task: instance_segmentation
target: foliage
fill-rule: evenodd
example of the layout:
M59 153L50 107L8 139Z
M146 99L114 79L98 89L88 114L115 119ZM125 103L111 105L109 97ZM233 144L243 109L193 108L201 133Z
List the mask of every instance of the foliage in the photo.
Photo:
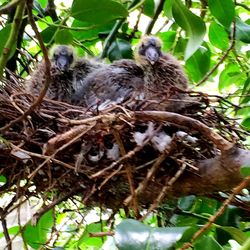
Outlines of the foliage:
M249 102L250 88L249 65L250 55L249 43L250 37L249 0L199 0L166 0L158 14L156 10L158 1L150 0L141 1L137 0L80 0L56 2L55 11L53 11L53 1L45 0L38 0L34 2L33 13L44 43L49 48L53 43L72 44L77 48L79 55L101 56L111 61L122 58L131 58L134 47L145 30L145 17L153 21L153 30L146 27L147 33L157 34L163 41L163 49L173 54L182 61L190 80L190 85L199 90L203 90L216 94L224 94L226 101L234 103L235 109L228 109L226 105L222 108L228 116L240 119L244 128L250 130ZM114 214L108 211L102 214L97 208L87 212L82 204L79 211L73 202L62 203L41 216L36 225L29 223L25 226L20 225L7 228L10 236L22 236L25 244L35 249L40 249L45 245L53 249L112 249L177 249L185 242L190 241L193 235L219 208L222 200L226 198L228 194L221 194L212 198L193 196L184 197L174 201L168 201L159 208L157 212L147 217L144 221L144 225L136 221L124 219L130 214L122 210ZM225 211L207 231L193 243L194 249L230 249L233 244L244 247L249 245L249 212L249 205L242 206L243 202L249 202L249 195L247 189L245 194L236 198L234 204L227 207ZM17 65L12 65L10 59L6 66L10 69L15 68L16 74L25 77L30 74L34 65L30 67L30 62L41 60L41 48L34 38L34 34L24 14L21 16L23 28L18 29L18 38L10 49L8 59L13 57ZM7 40L11 33L15 8L1 16L0 45L1 56L0 61L3 62L4 50ZM108 242L107 237L89 237L89 233L105 232L112 229L116 230L112 247L107 248ZM249 176L249 165L243 168L242 175ZM2 186L6 181L6 177L1 175L0 180ZM107 218L113 218L116 226L112 226ZM8 1L1 0L2 8ZM4 239L3 231L0 235Z

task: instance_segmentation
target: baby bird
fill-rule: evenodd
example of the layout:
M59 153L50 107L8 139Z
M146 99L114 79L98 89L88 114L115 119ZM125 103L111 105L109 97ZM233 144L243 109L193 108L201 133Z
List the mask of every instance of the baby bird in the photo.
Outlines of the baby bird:
M172 111L172 102L170 102L168 98L175 99L180 102L184 95L179 92L178 93L178 89L187 90L188 86L188 80L180 64L172 55L168 54L163 54L161 49L162 45L161 41L157 38L153 36L144 36L141 40L135 53L135 59L138 65L142 67L144 71L144 79L145 83L144 87L145 97L146 100L153 100L157 101L157 105L151 105L150 108L157 109ZM163 99L163 103L159 107L159 102ZM174 106L179 105L179 103L174 103Z
M45 96L50 99L67 102L71 104L73 95L80 87L82 83L82 79L88 75L92 71L101 66L99 64L83 58L78 58L76 55L73 47L68 45L56 45L50 49L49 54L50 54L51 66L50 70L51 72L51 82L48 90ZM33 94L38 95L41 91L45 83L45 76L46 72L45 67L45 61L43 61L32 74L30 79L26 81L26 91Z
M95 109L102 110L108 107L113 104L120 104L134 95L135 96L142 89L144 81L143 78L144 76L143 71L133 60L125 59L121 59L123 60L118 60L109 65L104 66L96 70L91 73L84 79L84 83L80 91L75 95L75 99L76 103L87 107L91 109Z

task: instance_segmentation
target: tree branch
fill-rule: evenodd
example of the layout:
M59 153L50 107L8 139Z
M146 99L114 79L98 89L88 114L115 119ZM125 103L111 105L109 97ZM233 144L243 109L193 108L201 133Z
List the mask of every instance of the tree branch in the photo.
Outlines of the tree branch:
M51 81L50 66L50 61L49 59L47 50L44 44L40 34L36 26L35 21L33 17L32 11L33 1L31 0L27 0L27 10L29 19L31 26L35 33L40 45L42 51L44 55L45 65L45 82L44 87L41 92L40 94L34 102L29 108L26 112L23 113L23 115L13 120L8 124L0 129L1 132L5 131L8 129L14 124L21 121L27 117L28 115L32 113L37 106L39 106L43 99L49 87L50 81ZM22 4L24 4L23 1Z
M9 14L9 12L15 8L19 3L20 1L24 1L22 0L15 0L11 1L12 2L6 4L2 6L1 5L0 11L0 15L5 14Z
M20 1L16 9L15 15L13 20L9 37L3 49L2 56L1 54L0 61L0 78L2 77L4 69L8 60L11 50L12 49L14 44L17 40L18 35L19 31L22 21L25 5L25 1L23 0L21 1Z
M160 1L155 12L155 13L148 26L145 33L148 35L150 34L161 12L162 12L165 1L166 0L160 0Z

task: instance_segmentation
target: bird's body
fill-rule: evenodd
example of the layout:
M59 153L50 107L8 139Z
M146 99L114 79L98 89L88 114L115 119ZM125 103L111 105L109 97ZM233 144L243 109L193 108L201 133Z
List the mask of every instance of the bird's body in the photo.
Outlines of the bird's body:
M164 110L173 111L174 106L179 105L177 102L183 99L184 95L180 90L187 90L188 86L188 81L183 69L180 64L172 55L168 54L163 54L161 50L161 43L159 39L154 37L149 37L147 36L142 39L135 54L135 58L138 65L142 67L144 71L144 85L145 99L157 101L157 104L152 104L148 107L151 109L158 109Z
M64 45L57 45L50 50L50 57L51 65L50 70L51 76L51 80L49 88L46 94L46 97L53 100L62 101L69 103L72 103L72 97L77 90L81 88L82 81L90 72L98 68L101 64L95 62L84 58L77 58L74 52L73 47ZM39 95L44 86L46 79L46 69L45 60L38 65L36 70L32 74L30 79L26 81L26 91L35 95Z
M129 98L143 87L143 72L141 68L137 66L133 60L126 59L122 59L114 62L99 69L94 71L87 76L81 89L76 95L76 102L89 108L95 109L98 108L99 110L104 109L111 104L116 104L121 103Z

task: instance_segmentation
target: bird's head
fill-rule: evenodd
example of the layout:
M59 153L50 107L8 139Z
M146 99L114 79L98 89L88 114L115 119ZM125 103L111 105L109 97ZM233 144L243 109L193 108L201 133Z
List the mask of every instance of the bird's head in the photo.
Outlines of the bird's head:
M144 36L141 40L137 48L137 50L135 56L136 60L137 60L141 63L145 62L145 60L151 64L152 65L154 64L161 58L162 54L161 50L162 44L161 40L159 38L152 36Z
M74 48L72 46L64 45L55 45L51 50L51 59L55 64L55 65L59 70L64 72L69 70L73 63L75 58Z

